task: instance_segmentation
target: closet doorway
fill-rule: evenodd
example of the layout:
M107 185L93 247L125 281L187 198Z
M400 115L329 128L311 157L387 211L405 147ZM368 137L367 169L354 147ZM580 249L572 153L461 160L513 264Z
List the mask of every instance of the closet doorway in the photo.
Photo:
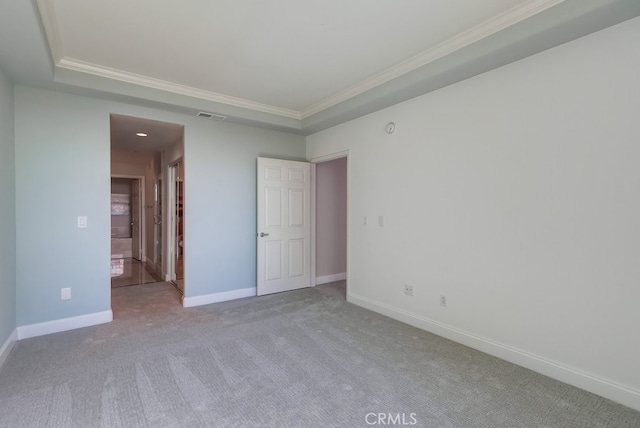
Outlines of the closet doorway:
M313 237L314 244L313 267L316 285L330 284L346 298L348 285L348 214L348 189L349 165L348 152L341 152L311 160L315 167L314 175L315 179L315 192L313 215L314 230Z

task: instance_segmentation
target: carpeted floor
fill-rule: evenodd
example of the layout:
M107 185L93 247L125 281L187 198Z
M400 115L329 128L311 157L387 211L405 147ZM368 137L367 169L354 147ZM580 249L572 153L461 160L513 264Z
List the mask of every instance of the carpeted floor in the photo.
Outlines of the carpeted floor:
M162 283L113 289L114 323L18 341L0 371L0 427L356 427L379 426L454 427L640 427L640 413L610 401L345 302L344 282L257 298L250 298L189 309L180 308L178 292L170 284Z

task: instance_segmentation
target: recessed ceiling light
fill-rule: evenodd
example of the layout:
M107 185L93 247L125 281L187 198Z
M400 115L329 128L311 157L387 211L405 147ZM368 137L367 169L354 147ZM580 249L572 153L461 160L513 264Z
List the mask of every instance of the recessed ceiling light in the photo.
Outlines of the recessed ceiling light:
M147 137L148 135L148 134L140 132L136 133L137 136L142 137Z

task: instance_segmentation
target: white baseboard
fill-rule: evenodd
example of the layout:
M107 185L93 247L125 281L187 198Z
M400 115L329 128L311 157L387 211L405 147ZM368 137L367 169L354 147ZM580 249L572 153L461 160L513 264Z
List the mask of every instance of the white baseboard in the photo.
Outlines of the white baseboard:
M183 297L182 302L184 307L193 307L215 303L242 298L256 296L256 289L254 286L249 288L241 289L205 295L190 297Z
M40 336L64 331L91 326L113 321L113 314L111 310L107 311L99 312L73 317L22 326L17 327L18 339L20 340L32 337Z
M329 283L337 281L346 280L347 276L346 272L342 273L340 273L322 276L316 277L316 285L320 285L322 284Z
M0 368L3 364L14 345L18 339L18 334L17 329L15 329L0 348Z
M634 389L600 377L545 358L459 329L406 311L402 309L350 293L346 296L349 302L413 326L430 332L486 353L560 381L596 394L640 411L640 391Z

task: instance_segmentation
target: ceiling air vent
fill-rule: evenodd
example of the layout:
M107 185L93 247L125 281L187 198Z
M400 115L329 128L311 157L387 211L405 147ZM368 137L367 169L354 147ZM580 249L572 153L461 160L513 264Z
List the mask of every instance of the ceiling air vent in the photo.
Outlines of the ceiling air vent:
M199 117L206 118L219 121L223 121L227 119L228 116L207 112L203 112L201 111L197 113L198 118Z

